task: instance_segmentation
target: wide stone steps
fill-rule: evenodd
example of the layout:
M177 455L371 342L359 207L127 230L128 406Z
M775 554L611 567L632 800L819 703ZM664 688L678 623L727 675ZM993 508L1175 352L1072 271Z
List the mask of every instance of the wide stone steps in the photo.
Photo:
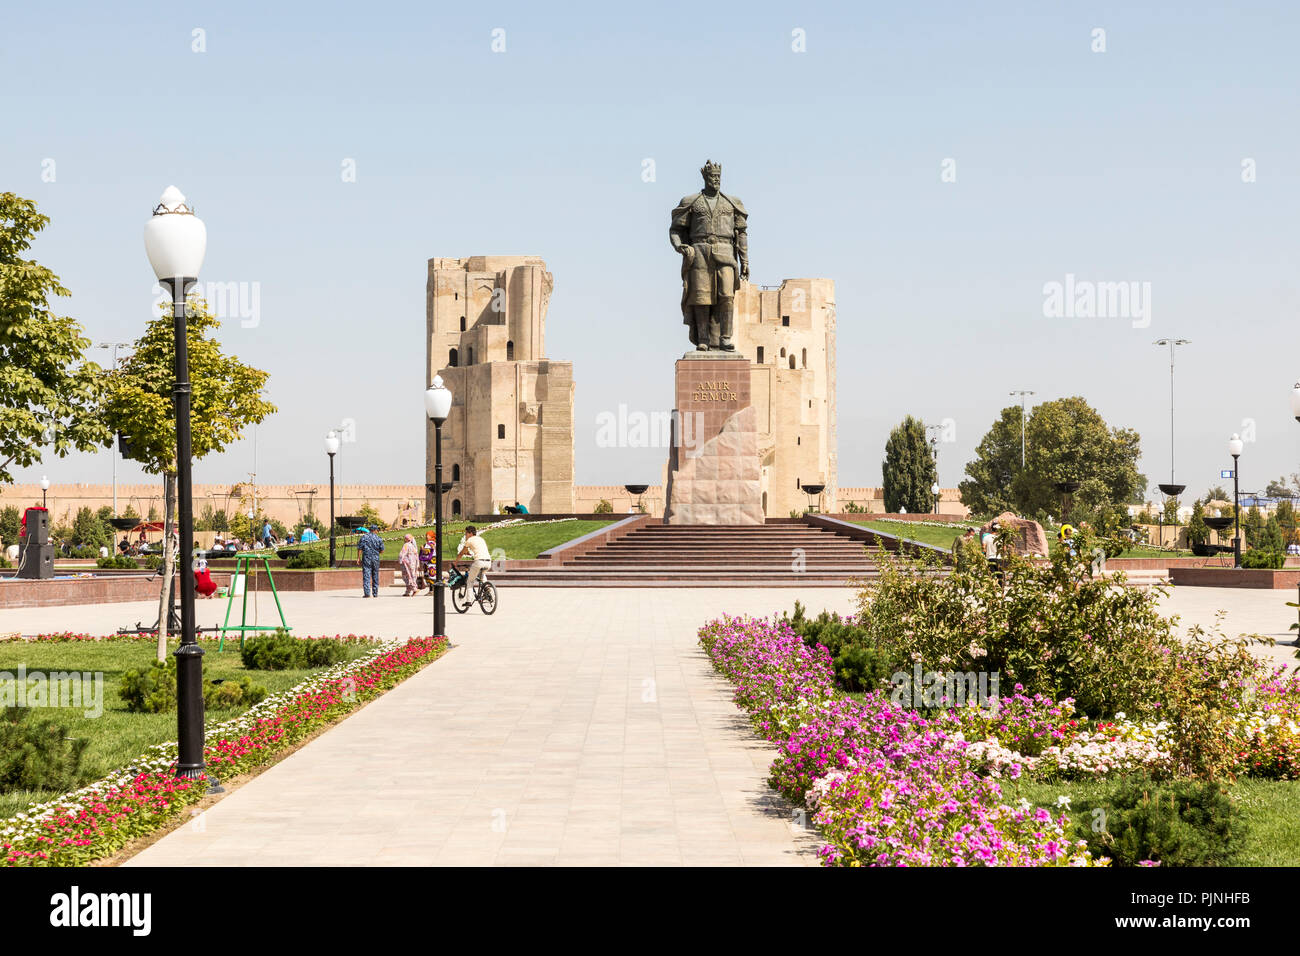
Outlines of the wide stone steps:
M693 568L645 566L617 569L566 566L557 568L495 572L490 573L491 580L500 586L569 587L839 587L849 584L852 579L870 579L877 575L876 569L850 568L837 569L817 568L798 573L768 569L739 569L732 567Z
M875 577L879 546L790 518L753 526L667 526L660 524L639 527L617 540L566 559L561 552L555 565L493 572L492 579L501 586L644 587L844 587L853 581Z

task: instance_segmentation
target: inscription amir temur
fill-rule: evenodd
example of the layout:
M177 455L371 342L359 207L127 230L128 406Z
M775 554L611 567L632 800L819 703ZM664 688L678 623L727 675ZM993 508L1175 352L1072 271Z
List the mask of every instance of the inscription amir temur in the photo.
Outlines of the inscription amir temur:
M699 402L739 402L739 397L728 381L715 381L711 382L701 382L692 394L692 401Z

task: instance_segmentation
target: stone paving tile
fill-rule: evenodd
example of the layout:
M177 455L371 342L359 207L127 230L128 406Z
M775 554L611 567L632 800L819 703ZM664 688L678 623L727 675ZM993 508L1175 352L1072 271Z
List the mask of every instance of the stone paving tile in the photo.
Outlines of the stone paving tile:
M772 750L755 737L695 643L699 625L722 612L764 614L788 609L796 596L812 609L852 610L852 593L844 590L574 590L505 590L498 614L453 616L447 622L456 647L451 653L206 811L202 833L179 829L130 860L127 865L646 865L815 865L816 836L791 825L791 808L765 785ZM286 613L298 633L428 633L427 602L362 602L358 594L285 594ZM87 609L40 609L41 628L109 630L139 611L135 604ZM17 620L7 622L0 611L0 629L32 630Z

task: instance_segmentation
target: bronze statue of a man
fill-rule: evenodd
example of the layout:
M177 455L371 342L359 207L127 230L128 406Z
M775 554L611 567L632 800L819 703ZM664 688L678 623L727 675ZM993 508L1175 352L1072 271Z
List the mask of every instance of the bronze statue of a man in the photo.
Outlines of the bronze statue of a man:
M721 166L709 160L701 170L704 181L703 190L683 198L674 210L670 227L670 244L682 257L681 273L683 284L682 312L691 340L698 350L733 350L734 296L741 280L748 279L747 214L739 198L721 193Z

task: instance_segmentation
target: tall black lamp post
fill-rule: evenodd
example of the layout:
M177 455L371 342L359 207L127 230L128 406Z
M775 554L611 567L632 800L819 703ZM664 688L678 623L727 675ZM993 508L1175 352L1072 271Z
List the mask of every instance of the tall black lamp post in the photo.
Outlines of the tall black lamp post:
M1234 568L1241 568L1241 542L1239 528L1239 473L1238 462L1243 450L1243 443L1238 434L1233 434L1228 443L1228 450L1234 462L1233 470L1234 490L1234 536L1233 540Z
M188 366L186 319L186 293L197 281L206 248L206 228L176 187L168 186L144 229L145 250L160 285L167 287L172 294L175 353L175 380L173 395L177 441L177 474L181 602L181 641L175 655L178 667L178 751L177 776L190 779L204 779L204 705L202 689L202 660L204 653L195 636L195 580L191 571L193 543L191 412L191 389Z
M336 565L335 505L334 468L334 456L339 452L340 440L336 432L332 430L327 433L324 442L324 449L329 458L329 485L330 489L329 498L329 566L333 569Z
M435 570L434 593L434 637L445 636L445 598L442 571L442 485L441 429L449 414L452 404L452 393L445 386L440 376L436 376L425 393L425 408L429 419L433 422L435 430L435 483L438 489L434 496L435 510Z

